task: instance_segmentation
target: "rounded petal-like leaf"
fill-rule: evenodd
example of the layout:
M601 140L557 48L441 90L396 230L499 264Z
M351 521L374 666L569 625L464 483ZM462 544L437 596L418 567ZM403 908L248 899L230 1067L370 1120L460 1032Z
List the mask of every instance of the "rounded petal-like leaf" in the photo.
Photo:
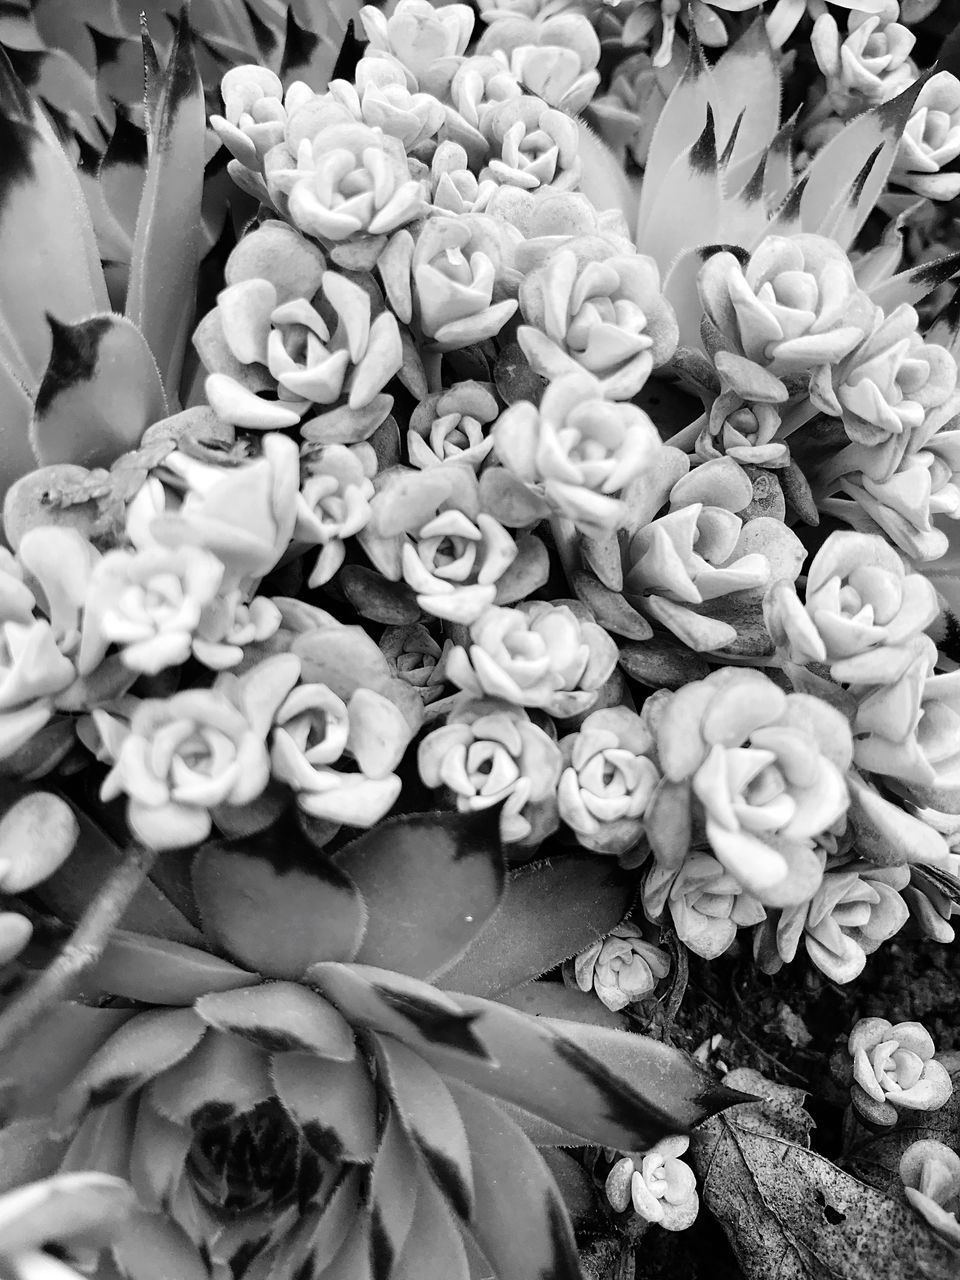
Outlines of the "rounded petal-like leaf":
M347 1061L355 1057L356 1047L350 1026L335 1008L309 988L290 982L270 982L261 985L206 995L196 1002L196 1011L208 1024L220 1030L242 1036L261 1048L271 1052L302 1051L338 1061Z

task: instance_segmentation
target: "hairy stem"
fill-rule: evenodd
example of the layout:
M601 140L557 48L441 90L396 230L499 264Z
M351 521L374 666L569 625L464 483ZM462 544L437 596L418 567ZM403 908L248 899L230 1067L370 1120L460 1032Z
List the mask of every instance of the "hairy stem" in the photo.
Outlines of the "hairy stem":
M73 986L83 972L100 958L112 932L148 875L158 852L134 843L84 911L72 934L57 957L0 1015L0 1052L14 1044L51 1008L70 994Z

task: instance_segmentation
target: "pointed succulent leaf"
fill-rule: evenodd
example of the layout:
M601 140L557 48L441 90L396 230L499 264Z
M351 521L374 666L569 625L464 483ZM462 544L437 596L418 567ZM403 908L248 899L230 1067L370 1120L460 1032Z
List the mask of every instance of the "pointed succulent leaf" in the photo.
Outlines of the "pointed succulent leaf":
M645 235L655 200L669 169L679 155L696 141L704 127L709 99L710 75L698 43L693 43L690 48L687 64L669 96L659 116L651 140L641 190L635 238L637 243L645 246Z
M851 121L820 150L804 173L802 193L799 200L799 216L803 232L819 233L836 200L838 184L855 178L879 146L880 151L861 190L857 217L845 221L846 239L840 247L848 248L865 223L883 189L897 153L904 129L918 95L930 73L925 73L894 99L871 108Z
M456 963L443 974L443 987L491 997L531 980L605 936L626 916L635 892L635 882L610 859L574 854L524 866L510 876L503 904Z
M473 1057L485 1062L490 1055L472 1029L475 1013L465 1011L456 999L419 980L373 967L322 962L311 966L305 979L337 1006L353 1026L390 1034L419 1052L426 1046L436 1045L455 1050L458 1056Z
M272 1088L265 1054L241 1036L208 1032L190 1053L151 1081L146 1092L148 1104L170 1122L183 1125L207 1108L226 1109L235 1114L250 1110L271 1096Z
M314 1277L322 1275L341 1249L357 1217L368 1176L366 1170L355 1168L346 1173L331 1193L321 1212L301 1219L292 1233L287 1254L290 1264L290 1274ZM263 1267L259 1257L251 1266L245 1280L274 1280L275 1270L270 1261Z
M258 981L258 976L214 955L191 946L118 929L112 936L100 960L86 975L91 984L112 995L147 1003L174 1006L190 1005L202 995L248 986Z
M392 1273L391 1280L470 1280L470 1270L462 1234L453 1218L451 1208L422 1164L418 1168L417 1190L413 1221L403 1249Z
M557 1126L574 1129L585 1142L611 1146L621 1150L641 1150L668 1134L684 1132L707 1115L741 1098L717 1087L711 1078L679 1051L643 1036L575 1023L555 1025L497 1003L465 995L453 995L462 1010L476 1014L475 1031L492 1056L493 1064L433 1045L420 1051L449 1080L460 1079L498 1098L510 1101Z
M566 1209L544 1161L522 1130L489 1099L467 1085L453 1084L450 1089L466 1125L475 1169L476 1209L469 1228L499 1280L528 1280L532 1277L549 1277L553 1280L580 1280L581 1273L573 1232Z
M25 1184L56 1173L67 1144L66 1138L51 1134L49 1120L45 1118L31 1118L8 1122L0 1132L0 1195Z
M200 250L200 221L205 149L205 111L202 86L194 55L192 35L185 5L181 12L174 46L162 81L151 131L150 155L134 237L126 314L142 331L156 359L170 401L176 400L185 348L193 323Z
M166 416L167 407L157 367L142 334L132 322L118 315L100 314L74 324L64 323L52 313L47 316L52 334L50 358L36 397L30 428L31 445L40 464L72 463L90 467L109 467L120 455L136 447L147 427Z
M391 1111L385 1125L382 1140L373 1165L370 1198L371 1225L369 1265L373 1280L389 1280L393 1273L393 1266L403 1247L412 1223L418 1186L417 1179L409 1175L416 1156L396 1113Z
M355 1056L356 1048L352 1031L340 1013L314 992L296 983L280 981L223 992L214 992L200 998L195 1005L197 1013L210 1025L222 1031L242 1036L261 1048L271 1052L308 1052L337 1061L348 1061Z
M75 1114L73 1107L100 1106L131 1093L159 1073L182 1059L198 1044L206 1029L206 1023L191 1009L151 1011L141 1014L116 1032L104 1046L96 1052L64 1098L64 1114Z
M129 1176L142 1208L152 1213L161 1212L170 1201L183 1174L183 1170L193 1141L193 1131L189 1121L194 1112L187 1113L186 1123L175 1123L149 1105L139 1105L137 1109L135 1127L129 1155Z
M462 1219L469 1220L473 1208L473 1179L468 1140L454 1101L439 1074L422 1058L395 1038L387 1035L377 1035L376 1040L379 1059L383 1068L386 1086L402 1122L444 1196Z
M598 1001L593 991L583 991L560 982L545 979L528 982L496 997L498 1001L529 1015L575 1021L623 1030L629 1029L631 1020L623 1013L613 1011Z
M376 1096L367 1068L358 1057L348 1063L320 1059L310 1054L292 1052L277 1054L272 1063L272 1078L278 1097L302 1130L308 1141L321 1154L360 1163L371 1163L377 1150Z
M868 291L872 301L888 315L898 306L905 303L914 306L939 287L957 278L960 273L960 252L949 255L915 266L892 277Z
M197 853L193 868L194 889L207 937L239 963L270 977L298 979L313 962L322 959L351 959L357 952L365 925L365 910L361 896L344 872L307 846L305 839L290 832L285 839L274 830L249 839L208 844Z
M6 1106L13 1117L49 1116L61 1095L110 1037L135 1015L128 1009L95 1008L80 1004L63 1002L52 1009L39 1024L10 1048L0 1053L0 1078L7 1083L9 1095Z
M716 130L712 108L708 108L705 126L696 141L680 154L666 173L651 208L649 219L639 242L660 267L666 286L671 266L685 250L715 241L722 208L722 189L718 165ZM676 211L681 205L689 214L677 219Z
M385 821L337 853L333 861L345 870L363 897L369 914L365 933L356 960L429 980L444 971L464 952L497 908L503 892L505 870L497 817L484 810L474 815L441 812L406 815Z
M29 440L29 425L33 408L31 400L5 357L3 339L0 333L0 493L6 493L17 480L31 472L37 464Z
M32 395L40 382L50 353L50 336L44 312L51 309L68 323L110 307L90 219L74 169L42 113L31 107L4 53L0 48L0 235L4 248L0 266L0 334L13 334L19 358L11 370Z
M628 604L620 592L612 590L599 581L593 575L582 570L573 570L571 584L578 598L591 609L598 622L607 630L634 641L642 641L652 636L652 629L647 620Z

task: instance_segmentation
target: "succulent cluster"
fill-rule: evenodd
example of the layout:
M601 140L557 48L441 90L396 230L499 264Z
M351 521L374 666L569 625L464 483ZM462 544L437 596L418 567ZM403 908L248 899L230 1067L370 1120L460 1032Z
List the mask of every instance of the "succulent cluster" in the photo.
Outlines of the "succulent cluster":
M0 1010L0 1077L15 1125L54 1113L32 1197L78 1197L78 1266L90 1255L85 1207L101 1196L110 1228L95 1239L124 1275L243 1280L471 1275L478 1255L501 1280L577 1273L569 1214L537 1147L597 1145L624 1152L605 1181L610 1207L677 1231L700 1207L684 1132L733 1099L677 1051L622 1029L674 968L666 939L708 961L745 942L766 974L804 955L833 982L848 983L902 927L949 942L960 901L960 682L954 646L960 506L960 314L944 295L958 258L934 255L939 205L960 193L960 80L914 62L914 28L936 5L849 0L842 25L815 0L780 0L747 22L741 2L479 3L399 2L358 11L363 53L342 78L294 79L277 59L229 67L209 123L188 22L148 86L149 156L126 258L109 253L111 163L81 185L47 118L3 61L0 94L17 180L0 201L0 391L5 547L0 557L0 962L29 973L34 920L78 921L132 852L153 875L120 906L80 985L11 1047ZM950 1081L922 1027L868 1019L851 1037L854 1107L871 1124L946 1101ZM208 147L222 147L236 192L216 294L194 314L210 191L202 182ZM808 38L821 80L797 131L778 114L796 40ZM922 1214L951 1235L916 1157L903 1175ZM563 981L514 1008L516 988L560 967Z

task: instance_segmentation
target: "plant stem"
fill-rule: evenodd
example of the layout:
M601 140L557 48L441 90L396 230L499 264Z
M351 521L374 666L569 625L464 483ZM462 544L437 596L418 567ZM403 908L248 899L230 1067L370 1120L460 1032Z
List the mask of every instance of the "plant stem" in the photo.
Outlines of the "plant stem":
M67 996L82 973L100 958L114 929L149 873L158 852L134 843L87 906L70 937L57 957L0 1015L0 1053L14 1044L49 1010Z

